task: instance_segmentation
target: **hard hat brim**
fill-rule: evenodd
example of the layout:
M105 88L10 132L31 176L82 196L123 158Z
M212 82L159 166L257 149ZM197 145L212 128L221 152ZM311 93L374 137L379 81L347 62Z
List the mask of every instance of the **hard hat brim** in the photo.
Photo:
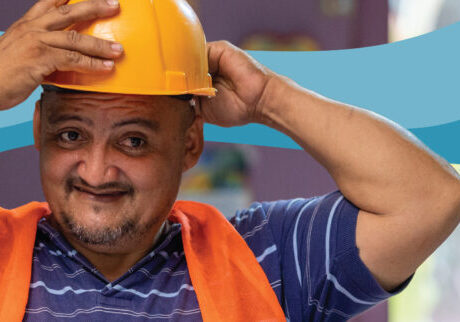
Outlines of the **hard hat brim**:
M213 88L207 88L197 89L185 91L176 91L154 90L148 90L136 88L113 88L115 87L106 88L103 86L97 87L99 86L69 85L59 84L45 81L41 84L46 85L50 85L62 88L80 91L93 92L106 93L121 94L144 95L163 95L167 96L176 95L184 95L189 94L199 96L207 96L212 97L216 96L217 89Z

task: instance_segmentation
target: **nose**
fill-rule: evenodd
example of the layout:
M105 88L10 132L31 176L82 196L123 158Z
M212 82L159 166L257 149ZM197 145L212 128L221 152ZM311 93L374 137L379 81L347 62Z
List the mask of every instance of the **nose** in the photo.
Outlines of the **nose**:
M94 187L101 185L105 183L117 181L118 173L118 169L114 164L114 160L113 155L107 147L103 144L93 144L90 148L86 149L85 153L82 154L77 167L77 174L90 185Z

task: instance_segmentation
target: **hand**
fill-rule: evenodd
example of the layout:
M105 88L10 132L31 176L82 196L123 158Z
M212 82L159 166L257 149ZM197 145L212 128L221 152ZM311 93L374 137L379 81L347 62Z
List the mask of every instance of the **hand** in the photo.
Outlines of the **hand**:
M113 68L114 64L113 60L122 54L122 47L112 42L80 34L74 31L62 31L67 27L77 22L92 20L96 18L112 16L119 12L119 6L117 2L110 6L109 1L99 0L85 1L70 5L66 4L68 0L39 0L23 17L12 25L0 39L0 110L12 107L25 100L42 81L47 76L56 71L99 72L110 72Z
M266 95L266 89L269 82L276 74L256 61L242 50L225 41L209 42L208 47L209 70L213 78L213 86L218 90L216 98L200 98L200 102L201 114L206 122L226 127L242 125L252 122L260 122L261 112L263 105L261 103Z

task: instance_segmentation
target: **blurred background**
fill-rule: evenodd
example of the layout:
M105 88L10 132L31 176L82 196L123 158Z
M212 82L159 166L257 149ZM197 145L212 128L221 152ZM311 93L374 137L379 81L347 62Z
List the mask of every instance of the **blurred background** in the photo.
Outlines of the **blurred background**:
M247 50L302 51L350 49L399 41L424 34L460 21L460 0L392 0L388 1L374 0L289 0L265 2L263 6L255 6L253 1L237 0L230 1L206 0L189 0L202 20L208 40L226 39ZM196 197L199 185L205 182L217 184L206 192L201 190L203 200L221 206L230 216L236 207L241 207L251 200L269 200L282 198L309 197L335 188L335 184L324 169L304 153L299 151L246 146L233 146L222 144L208 144L209 153L216 154L214 161L222 160L214 164L208 156L202 161L203 171L199 168L186 179L182 197ZM460 306L456 304L460 296L460 250L457 246L460 242L460 230L458 229L449 239L418 271L408 289L402 294L391 299L390 304L384 303L354 319L354 321L409 322L439 321L448 322L460 321ZM227 173L227 184L218 183L213 175L220 172ZM216 171L214 167L227 166L231 171ZM206 173L212 177L202 180ZM206 166L215 171L205 171ZM222 205L228 202L228 207Z
M460 0L277 0L260 2L241 0L189 0L202 22L208 41L225 39L247 50L296 51L339 50L379 45L418 36L460 21ZM222 210L226 216L231 217L237 209L246 207L253 201L308 197L324 194L337 188L323 167L303 151L208 142L199 164L184 177L180 197L210 203ZM391 300L389 305L384 303L352 320L379 322L460 321L460 306L456 304L460 291L460 248L456 246L460 240L460 232L456 231L449 239L419 270L409 288L402 294ZM38 156L32 146L0 153L0 205L10 209L31 200L44 200L40 187L38 168ZM32 0L0 0L0 31L4 31L32 5Z

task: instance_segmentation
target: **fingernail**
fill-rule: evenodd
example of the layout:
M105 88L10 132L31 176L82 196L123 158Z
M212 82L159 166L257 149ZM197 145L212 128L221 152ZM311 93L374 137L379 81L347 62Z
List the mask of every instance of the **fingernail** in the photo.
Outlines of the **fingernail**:
M106 0L107 4L112 7L118 7L119 5L119 1L117 0Z
M114 65L114 62L110 60L107 60L103 62L104 66L108 69L112 69Z
M122 52L123 50L123 46L121 44L117 43L112 43L111 45L111 49L116 52Z

